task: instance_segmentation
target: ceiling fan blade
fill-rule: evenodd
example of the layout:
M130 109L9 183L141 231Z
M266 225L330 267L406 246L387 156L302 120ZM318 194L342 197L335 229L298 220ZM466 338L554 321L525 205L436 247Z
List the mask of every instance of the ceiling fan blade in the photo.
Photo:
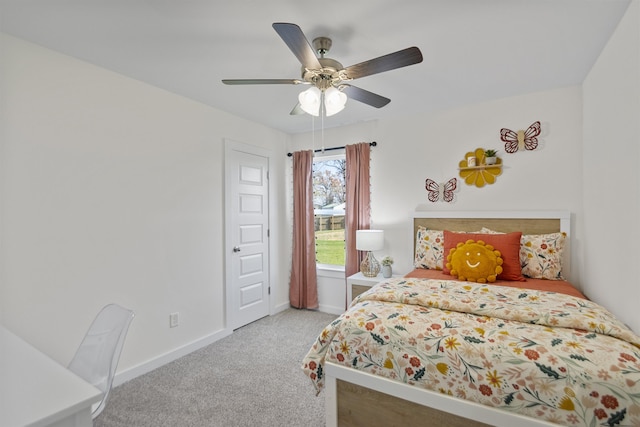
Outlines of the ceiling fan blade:
M298 79L223 79L222 82L228 85L243 85L266 84L294 84L292 85L301 84L307 84L303 81Z
M345 68L346 75L351 79L355 79L407 66L422 62L423 58L420 50L416 47L412 47L402 50L354 65Z
M374 107L379 108L383 107L389 103L390 99L374 93L365 90L351 85L344 84L340 86L340 89L350 98L364 103Z
M290 113L290 115L298 115L305 114L304 110L302 110L300 103L297 103Z
M272 25L274 29L280 36L297 58L304 67L308 69L321 69L322 67L317 57L315 52L302 31L296 24L288 23L273 23Z

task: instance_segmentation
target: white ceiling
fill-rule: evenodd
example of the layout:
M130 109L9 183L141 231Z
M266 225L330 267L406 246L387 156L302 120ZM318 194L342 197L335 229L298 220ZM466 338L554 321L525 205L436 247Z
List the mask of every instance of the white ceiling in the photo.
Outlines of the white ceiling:
M273 0L0 0L0 27L2 31L288 133L306 132L311 129L311 116L289 116L297 101L297 94L308 87L291 85L229 86L220 83L225 78L300 78L300 64L272 27L272 22L291 22L299 25L309 41L319 35L334 39L329 56L348 66L412 46L420 48L424 57L423 63L355 80L354 85L390 98L391 104L379 109L351 100L340 114L324 119L325 128L377 119L439 110L501 97L580 84L587 74L626 10L630 0L381 0L343 1Z

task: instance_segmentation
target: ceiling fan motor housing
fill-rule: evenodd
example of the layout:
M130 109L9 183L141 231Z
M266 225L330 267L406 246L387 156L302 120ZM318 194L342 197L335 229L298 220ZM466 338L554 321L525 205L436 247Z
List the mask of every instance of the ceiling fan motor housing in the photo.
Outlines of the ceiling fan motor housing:
M341 63L331 58L319 58L318 60L323 67L320 69L307 69L302 66L302 79L313 84L317 87L322 90L334 85L346 79L340 72L344 69Z
M321 56L317 59L323 68L317 69L308 69L302 66L302 79L314 85L319 89L323 91L332 86L334 86L347 79L342 72L344 68L341 63L333 59L323 57L330 49L332 45L332 40L327 37L317 37L312 42L314 50Z

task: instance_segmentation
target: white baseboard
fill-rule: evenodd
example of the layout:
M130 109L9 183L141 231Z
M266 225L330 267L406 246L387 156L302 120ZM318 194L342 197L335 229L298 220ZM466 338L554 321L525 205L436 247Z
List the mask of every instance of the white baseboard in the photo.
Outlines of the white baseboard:
M320 304L318 310L319 311L330 314L334 314L339 315L343 314L346 310L342 307Z
M333 306L325 304L319 304L319 306L316 310L324 313L340 315L344 313L345 309L341 307ZM290 303L289 302L276 306L272 315L274 315L291 307Z
M290 303L288 301L277 305L273 307L273 311L272 311L271 315L274 315L283 311L291 307Z
M138 365L116 373L113 383L114 387L124 383L137 377L152 371L164 365L180 358L199 349L211 344L232 334L232 330L226 328L222 330L188 344L166 353L148 361Z

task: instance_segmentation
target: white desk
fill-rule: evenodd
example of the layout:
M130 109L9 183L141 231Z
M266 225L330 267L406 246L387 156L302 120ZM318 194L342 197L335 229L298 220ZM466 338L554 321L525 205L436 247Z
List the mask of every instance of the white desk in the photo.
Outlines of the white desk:
M91 406L100 400L101 394L99 390L27 343L0 325L0 427L36 427L47 426L64 427L71 426L75 427L92 426Z

